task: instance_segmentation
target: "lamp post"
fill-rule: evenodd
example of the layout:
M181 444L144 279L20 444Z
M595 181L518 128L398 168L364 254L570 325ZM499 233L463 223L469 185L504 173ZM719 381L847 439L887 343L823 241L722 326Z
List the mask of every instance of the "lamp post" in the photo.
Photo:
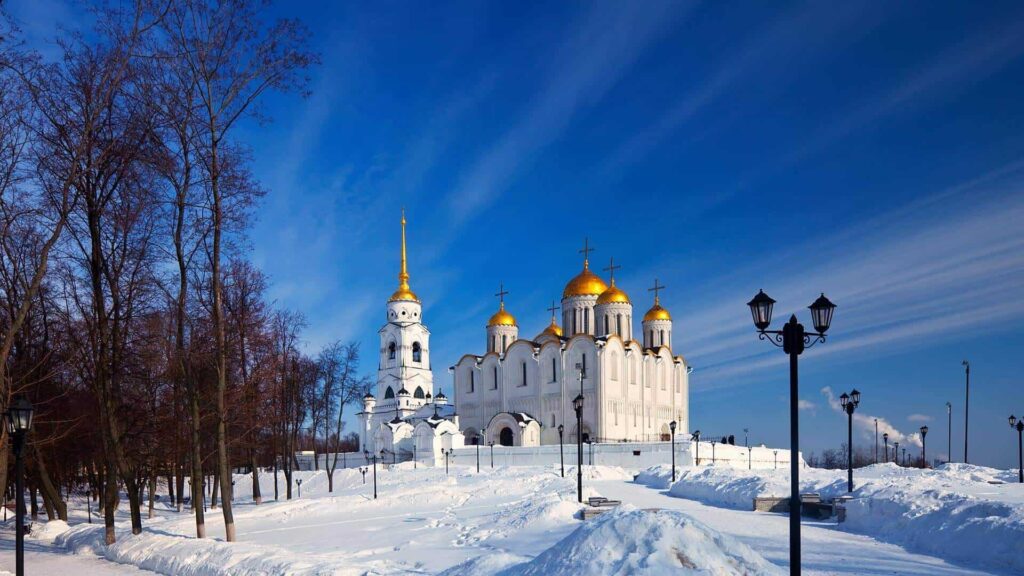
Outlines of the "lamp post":
M778 450L773 450L774 458L774 466L776 470L777 468L777 458Z
M877 464L878 448L878 419L874 417L875 435L874 458L873 464Z
M926 456L926 436L929 430L927 426L922 426L919 431L921 436L922 444L922 468L928 468Z
M418 469L418 464L416 450L416 439L414 436L413 440L412 449L412 453L414 465L414 469Z
M364 456L368 464L370 463L372 457L373 473L373 497L376 501L377 497L377 469L376 465L377 459L376 453L371 454L368 450L364 450Z
M884 462L888 462L889 453L888 450L888 440L889 436L888 433L883 433L884 447L883 456L884 454Z
M898 465L896 466L900 466L899 453L900 455L899 448L899 443L898 441L894 441L894 462Z
M16 576L24 576L24 528L25 504L23 496L24 486L24 463L23 456L27 433L31 430L34 409L29 401L22 396L12 402L6 414L7 431L11 435L15 457L15 487L16 509Z
M902 450L902 460L903 466L906 466L907 464L906 451L906 447L905 446Z
M691 440L695 443L696 447L695 452L695 466L699 466L699 456L700 438L700 434L701 434L700 430L696 430L692 435Z
M1022 445L1022 432L1024 432L1024 418L1017 420L1012 414L1009 418L1009 424L1011 428L1016 430L1018 434L1018 448L1019 470L1019 482L1024 484L1024 445Z
M477 437L476 448L476 470L479 475L480 469L480 444L482 440L482 435L481 437L478 433Z
M301 491L302 479L300 478L297 479L298 493L298 498L301 498Z
M564 424L558 424L557 430L559 435L560 453L561 477L565 477L564 462L564 442L563 444Z
M677 422L673 420L669 425L671 435L672 469L672 482L674 483L676 480L676 467L675 450L675 446L674 439L677 426Z
M799 459L798 356L807 348L825 340L825 334L829 328L836 306L822 294L809 307L816 332L806 332L794 314L780 331L769 331L774 301L761 290L748 304L759 338L781 348L789 355L790 365L791 483L790 508L790 574L797 575L801 574L800 531Z
M948 418L947 427L947 463L951 462L951 456L952 458L951 449L951 414L952 404L948 401L946 402L947 414L947 420Z
M748 435L750 434L751 428L743 428L743 445L746 449L746 469L752 469L753 462L751 462L751 444Z
M962 363L965 369L965 410L964 455L964 464L968 463L968 442L969 402L970 367L970 365L968 360L963 360Z
M578 459L577 474L578 502L582 503L582 467L583 463L582 450L582 417L584 401L583 395L579 394L573 401L573 405L577 419L577 437Z
M853 492L853 457L852 434L852 416L860 402L860 393L855 389L848 395L844 392L840 397L841 406L848 416L848 441L847 445L848 459L848 492Z
M442 453L445 457L446 477L449 473L449 458L451 454L451 450L446 449L442 447Z
M493 440L489 442L490 452L490 466L492 470L494 467L494 454L493 450L494 446L494 442Z
M366 475L368 471L368 467L360 467L359 470L361 472L362 476L362 480L364 485L366 484Z

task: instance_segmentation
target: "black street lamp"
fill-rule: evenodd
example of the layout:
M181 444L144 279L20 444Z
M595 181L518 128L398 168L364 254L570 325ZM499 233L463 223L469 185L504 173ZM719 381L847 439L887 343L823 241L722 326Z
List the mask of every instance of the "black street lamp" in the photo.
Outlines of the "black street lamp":
M360 467L359 470L361 472L362 476L362 480L364 485L366 484L366 475L368 471L368 467Z
M700 438L701 430L696 430L691 437L691 441L695 442L696 447L695 450L695 466L699 466L700 461L699 456Z
M449 459L451 455L451 450L446 449L442 447L442 453L445 457L446 477L449 473Z
M874 459L873 463L877 465L878 447L878 419L874 417L875 436L874 455Z
M906 446L902 450L902 458L903 466L907 466L906 450Z
M1012 414L1009 418L1009 423L1010 427L1018 432L1018 447L1019 469L1019 482L1024 484L1024 445L1022 445L1022 432L1024 432L1024 418L1017 420Z
M970 368L969 362L963 359L962 364L965 369L965 413L964 464L968 463L968 437L969 401Z
M676 467L675 450L675 446L674 439L677 426L677 422L673 420L670 422L669 426L671 434L672 470L672 482L674 483L676 480Z
M888 444L888 440L889 436L888 433L883 433L884 447L883 456L884 454L884 462L888 463L889 457Z
M777 468L777 458L778 450L774 450L773 452L774 456L774 466L776 470Z
M898 441L894 441L894 461L898 466L902 465L900 463L899 456L900 452L899 451L899 443Z
M847 445L848 459L848 492L853 492L853 457L852 434L852 416L860 401L860 393L855 389L848 395L844 392L840 397L841 406L848 416L848 441Z
M476 444L476 470L479 475L480 469L480 444L482 441L482 436L478 433Z
M302 480L303 479L299 478L295 481L297 481L298 491L298 498L301 498L301 490Z
M373 496L376 501L377 497L377 469L376 465L377 461L377 456L375 452L371 454L368 450L364 450L364 456L368 464L372 461L373 469ZM365 475L364 478L365 481Z
M564 429L564 424L558 424L557 430L559 435L560 453L561 477L565 478L564 459L564 445L563 441Z
M806 332L793 314L781 331L769 331L773 307L775 301L760 290L757 295L748 303L759 338L782 348L790 360L791 487L790 504L790 573L798 576L801 572L800 535L799 453L799 430L798 357L805 349L825 340L825 334L829 328L836 306L826 298L823 294L809 306L814 327L817 332Z
M951 414L952 404L947 401L946 404L948 421L947 424L947 463L950 463L952 458L951 449Z
M494 467L494 453L493 451L495 442L493 440L489 442L490 450L490 466L492 470Z
M922 444L922 468L928 468L926 456L926 436L929 430L927 426L922 426L919 431L921 436Z
M748 436L749 430L748 428L744 428L744 445L747 450L748 454L748 470L752 469L751 452L749 446Z
M582 503L582 467L583 463L582 448L582 418L584 399L583 395L579 394L573 401L573 405L577 419L577 437L578 459L577 473L578 495L578 502Z
M6 421L7 431L11 435L15 457L16 525L16 576L24 576L24 530L25 504L23 496L24 486L24 463L23 456L27 433L31 430L34 409L29 401L22 396L12 402L6 414Z

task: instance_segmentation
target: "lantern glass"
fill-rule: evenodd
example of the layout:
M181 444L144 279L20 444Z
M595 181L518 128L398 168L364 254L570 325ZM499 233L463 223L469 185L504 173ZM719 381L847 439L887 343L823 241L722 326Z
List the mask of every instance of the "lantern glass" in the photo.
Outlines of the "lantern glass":
M758 293L748 304L751 311L752 317L755 327L759 330L766 330L771 323L772 311L775 301L761 290Z
M671 433L672 432L673 433L676 431L677 427L677 422L675 421L671 421L669 425Z
M10 433L25 432L31 430L34 409L29 401L23 397L15 400L8 409L8 429Z
M846 407L849 401L849 396L845 393L843 393L840 397L841 406L844 408Z
M1014 427L1016 424L1017 420L1014 415L1010 415L1009 418L1009 423L1010 427Z
M883 433L883 438L884 440L888 440L889 435L887 434L889 433Z
M927 426L923 426L920 428L920 432L923 438L928 432L929 428Z
M574 410L578 411L582 410L584 401L584 397L580 393L573 401Z
M823 334L829 329L836 305L827 299L822 292L820 297L813 303L809 307L811 313L814 326L819 333Z
M557 428L560 434L564 432L564 425L560 424Z
M858 390L854 389L851 393L851 399L856 407L859 404L861 396L860 392Z

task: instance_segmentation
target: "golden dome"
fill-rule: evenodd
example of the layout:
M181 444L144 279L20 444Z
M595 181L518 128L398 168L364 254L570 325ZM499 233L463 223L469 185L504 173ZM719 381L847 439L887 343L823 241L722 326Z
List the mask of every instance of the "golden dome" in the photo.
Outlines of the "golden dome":
M657 300L656 300L654 305L647 311L643 318L643 322L659 320L664 320L671 321L671 316L669 312L659 304Z
M488 322L488 326L517 326L516 321L513 315L506 311L502 301L499 311L490 317Z
M597 301L597 305L615 303L621 303L632 304L627 294L616 286L613 278L611 284L605 291L601 293Z
M586 260L583 271L571 280L565 287L563 294L563 298L567 298L575 296L598 296L605 292L608 288L604 281L598 276L589 270Z
M401 264L399 276L399 286L389 299L389 302L400 301L412 301L419 302L418 296L411 291L409 283L409 275L407 269L406 244L406 238L405 231L406 221L403 208L401 222L402 231L401 244Z
M562 337L563 333L562 329L557 323L554 317L552 317L551 324L543 330L540 336L550 335L556 337Z

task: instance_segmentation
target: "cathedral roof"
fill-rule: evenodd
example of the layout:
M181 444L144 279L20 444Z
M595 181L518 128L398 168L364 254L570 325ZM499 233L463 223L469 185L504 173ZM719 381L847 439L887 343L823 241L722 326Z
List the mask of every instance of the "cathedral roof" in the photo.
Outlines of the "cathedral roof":
M563 333L562 328L558 325L554 316L553 316L550 323L540 334L536 340L540 340L541 337L548 336L552 336L558 338L562 337Z
M605 291L601 293L597 301L597 304L621 303L632 304L627 294L616 286L613 279L612 284Z
M598 276L589 270L588 260L585 260L583 270L576 276L567 283L563 291L563 298L567 298L575 296L598 296L608 289L607 284Z
M503 302L501 302L499 310L495 314L491 316L488 322L488 326L517 326L516 319L509 312L505 310Z
M666 309L662 307L656 297L655 303L645 314L643 318L643 322L662 320L666 320L671 321L671 315Z
M401 223L402 228L401 251L401 264L399 276L399 285L397 290L389 297L389 302L400 301L408 301L421 302L416 294L412 292L409 283L409 275L407 271L406 242L405 228L406 222L403 208Z

